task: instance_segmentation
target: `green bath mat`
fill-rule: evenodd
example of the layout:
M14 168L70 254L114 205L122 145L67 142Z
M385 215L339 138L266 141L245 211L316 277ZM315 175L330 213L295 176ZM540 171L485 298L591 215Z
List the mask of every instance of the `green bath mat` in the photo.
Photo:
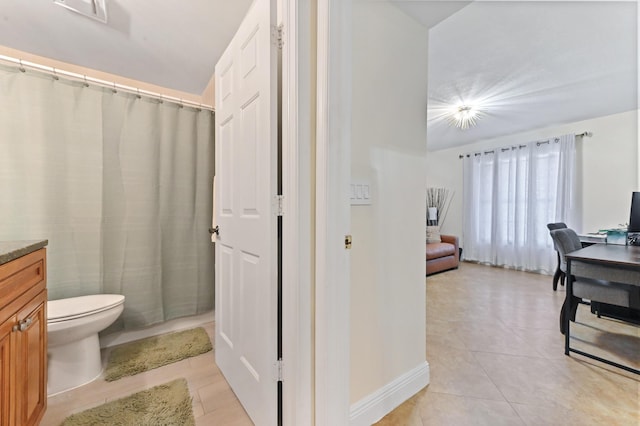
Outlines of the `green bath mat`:
M187 384L186 379L178 379L171 382L142 391L121 399L109 402L102 405L70 416L65 419L61 426L101 426L105 425L150 426L164 425L187 426L194 426L195 422L192 409L192 403Z
M110 355L105 372L105 381L113 381L123 377L133 375L204 353L212 350L212 343L203 327L189 330L147 338L114 348Z

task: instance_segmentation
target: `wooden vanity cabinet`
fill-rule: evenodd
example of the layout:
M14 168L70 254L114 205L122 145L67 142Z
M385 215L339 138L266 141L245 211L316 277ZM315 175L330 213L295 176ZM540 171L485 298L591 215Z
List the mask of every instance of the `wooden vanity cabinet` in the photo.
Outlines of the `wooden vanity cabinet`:
M46 407L47 350L46 283L46 261L45 248L39 250L0 265L0 426L27 426L38 425L44 414Z

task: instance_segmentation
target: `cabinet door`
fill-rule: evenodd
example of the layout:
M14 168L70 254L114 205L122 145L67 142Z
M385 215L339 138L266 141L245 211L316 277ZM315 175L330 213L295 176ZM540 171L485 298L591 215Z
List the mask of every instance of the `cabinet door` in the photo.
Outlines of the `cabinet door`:
M13 335L12 328L16 321L14 316L0 324L0 425L11 425L10 420L11 416L9 410L15 406L15 384L11 382L13 378L11 366L14 358L12 342Z
M17 346L16 351L18 401L16 405L19 411L16 415L18 426L30 426L38 424L44 413L46 406L46 382L47 348L46 329L47 325L46 318L46 291L43 291L24 307L18 314L19 331L15 333Z

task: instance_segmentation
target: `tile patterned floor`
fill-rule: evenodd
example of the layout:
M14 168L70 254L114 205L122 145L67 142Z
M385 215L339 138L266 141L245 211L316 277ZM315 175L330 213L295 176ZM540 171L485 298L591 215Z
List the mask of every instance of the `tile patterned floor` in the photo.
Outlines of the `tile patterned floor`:
M465 263L458 269L427 278L427 359L430 365L431 380L429 386L380 421L379 425L425 426L504 425L603 425L640 426L640 377L576 355L565 357L563 336L558 332L558 314L564 298L564 287L552 292L551 277ZM252 424L218 369L211 352L151 371L109 383L99 379L86 386L51 398L41 426L58 425L67 415L184 376L189 383L197 426ZM580 306L576 325L572 325L573 345L592 351L599 351L593 344L609 347L608 356L640 368L640 328L609 319L598 319L584 306ZM213 323L204 326L213 337Z
M380 421L378 425L474 425L640 425L640 377L574 354L570 357L564 356L564 337L559 333L558 316L565 295L563 286L556 292L552 292L551 277L466 263L458 269L427 278L427 359L430 365L431 381L427 387ZM571 326L572 346L640 368L640 328L610 319L597 319L586 306L579 306L576 324ZM609 348L606 352L599 350L600 345Z

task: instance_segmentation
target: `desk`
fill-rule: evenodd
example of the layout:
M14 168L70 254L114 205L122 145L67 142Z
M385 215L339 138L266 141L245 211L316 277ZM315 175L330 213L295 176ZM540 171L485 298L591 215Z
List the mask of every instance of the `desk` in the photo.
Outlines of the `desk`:
M640 286L640 246L630 246L599 244L594 244L566 255L567 265L567 277L571 277L572 274L579 277L592 278ZM601 358L570 347L569 316L569 309L571 297L573 293L572 279L567 279L565 306L566 315L563 319L565 332L565 356L573 352L640 375L639 370Z

